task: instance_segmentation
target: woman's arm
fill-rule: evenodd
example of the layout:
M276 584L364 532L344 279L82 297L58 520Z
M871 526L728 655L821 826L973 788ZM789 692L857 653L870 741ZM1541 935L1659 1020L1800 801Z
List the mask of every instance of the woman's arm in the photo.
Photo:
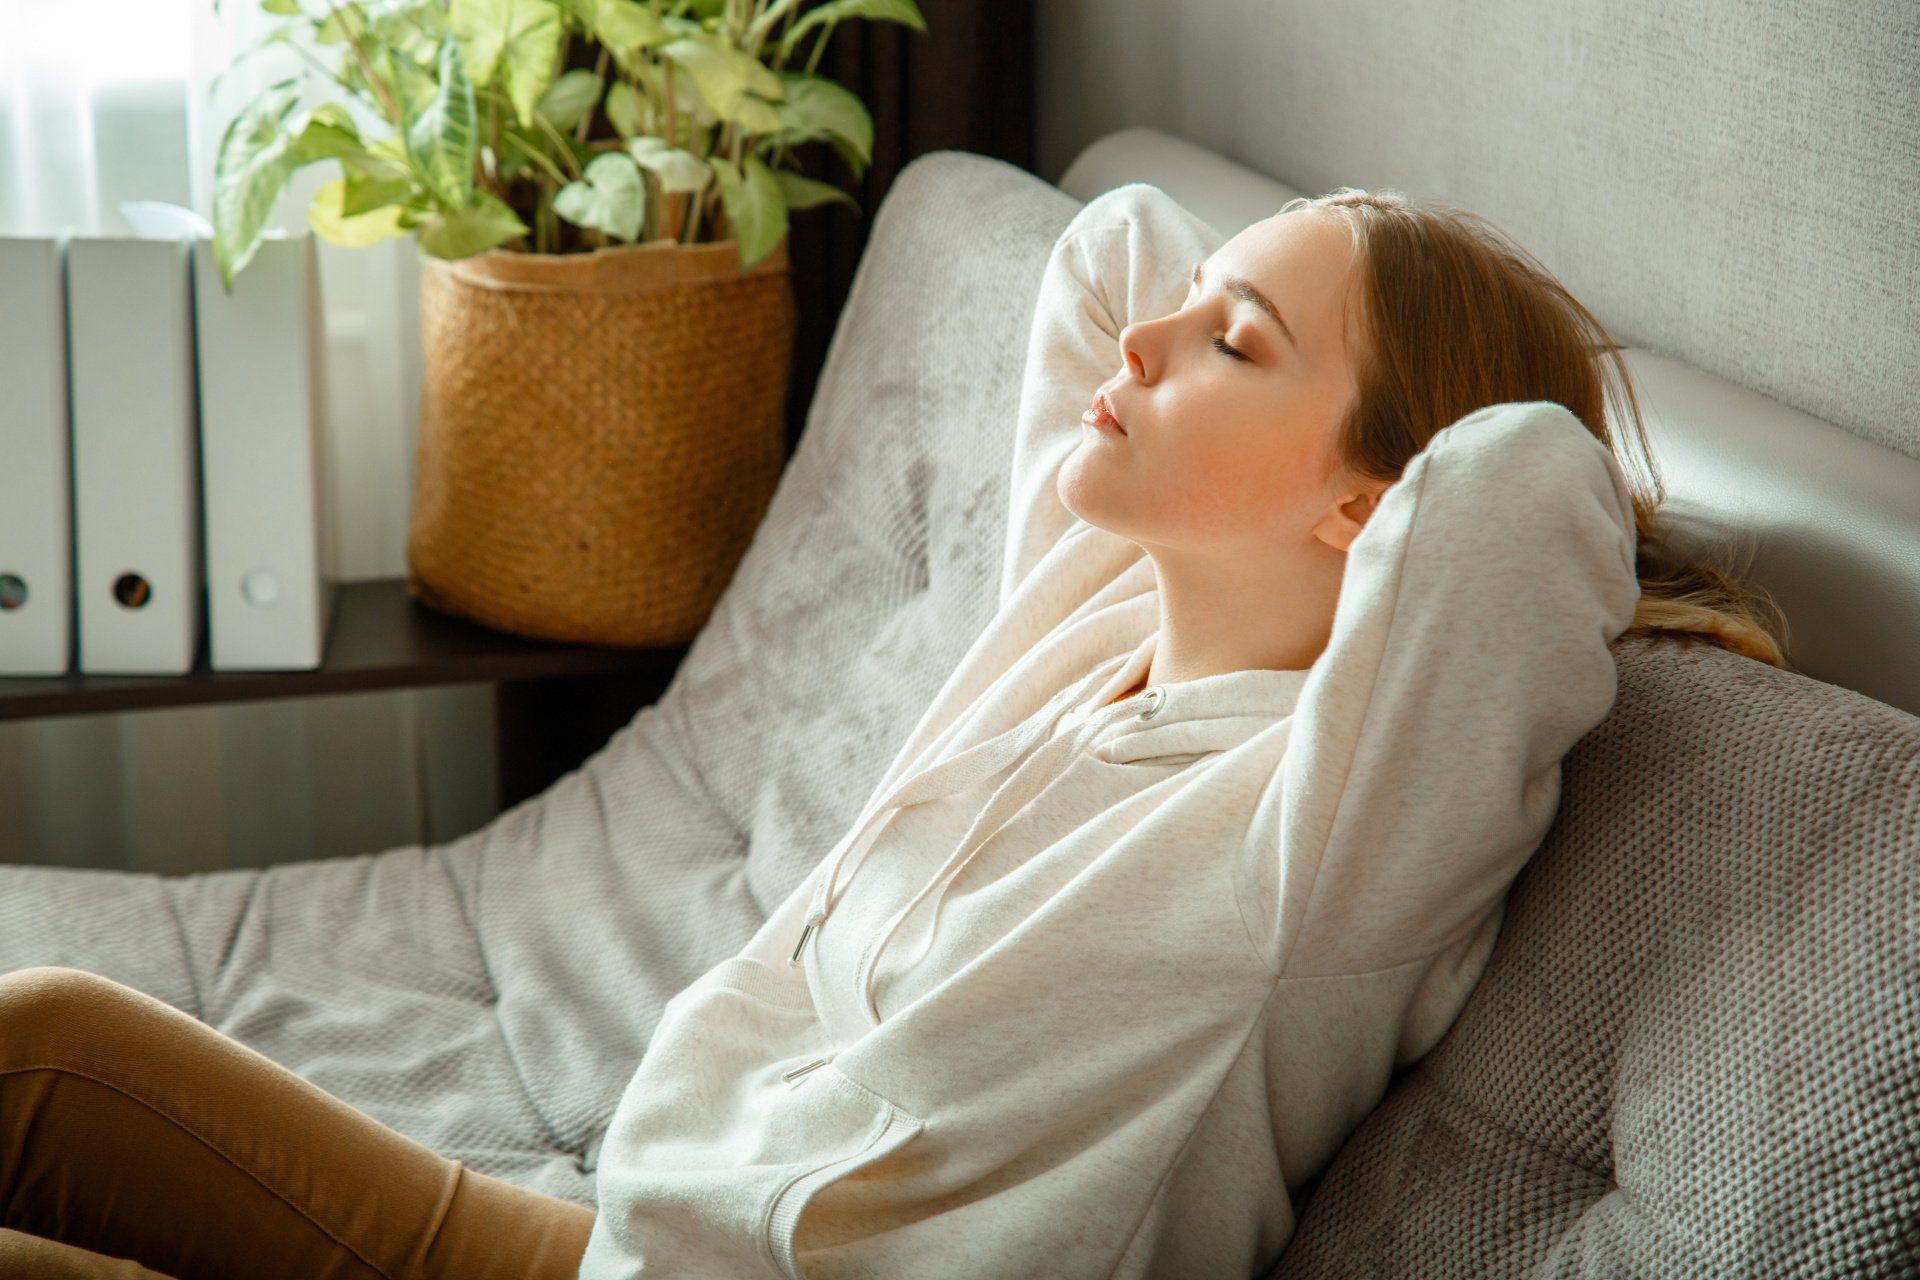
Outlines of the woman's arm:
M1057 496L1060 466L1082 438L1081 416L1096 390L1123 368L1119 332L1134 320L1159 318L1179 308L1186 298L1193 266L1208 257L1227 238L1152 184L1131 183L1103 193L1087 203L1062 232L1044 269L1030 332L1018 409L1006 540L998 598L1002 607L1049 549L1078 521Z
M1533 401L1486 406L1444 429L1408 465L1350 546L1329 644L1302 688L1277 786L1258 807L1250 847L1256 878L1278 877L1241 899L1279 977L1310 977L1384 969L1430 955L1479 928L1550 828L1559 804L1562 756L1610 713L1618 685L1611 643L1630 625L1639 596L1630 490L1612 452L1561 404Z

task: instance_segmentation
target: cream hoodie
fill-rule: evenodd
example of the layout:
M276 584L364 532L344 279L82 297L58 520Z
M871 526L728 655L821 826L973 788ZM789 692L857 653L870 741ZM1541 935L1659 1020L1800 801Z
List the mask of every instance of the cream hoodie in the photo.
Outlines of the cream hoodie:
M1225 239L1153 186L1131 183L1086 204L1055 245L1039 293L1022 387L1001 607L941 688L848 833L745 945L672 999L612 1118L598 1169L599 1212L580 1268L581 1279L1246 1277L1270 1268L1294 1229L1296 1198L1405 1069L1449 1028L1485 967L1509 886L1556 817L1562 756L1609 713L1617 688L1610 643L1629 625L1638 597L1629 489L1613 455L1558 403L1495 404L1452 423L1410 462L1349 549L1329 646L1308 670L1246 670L1160 685L1106 707L1150 668L1160 619L1153 565L1136 545L1067 513L1054 486L1090 395L1120 367L1119 329L1179 307L1191 267Z

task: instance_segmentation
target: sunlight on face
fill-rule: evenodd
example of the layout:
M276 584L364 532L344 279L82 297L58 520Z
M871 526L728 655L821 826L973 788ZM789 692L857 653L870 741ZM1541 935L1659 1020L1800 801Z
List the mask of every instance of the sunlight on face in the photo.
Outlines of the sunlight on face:
M1222 245L1203 265L1203 284L1191 287L1183 306L1167 315L1130 324L1120 333L1121 370L1103 386L1126 436L1083 424L1081 443L1066 460L1057 485L1062 502L1078 516L1144 546L1199 552L1301 546L1337 503L1339 477L1330 477L1334 428L1356 392L1347 325L1350 233L1338 216L1304 208L1258 221ZM1291 337L1258 304L1227 291L1230 276L1241 277L1273 304Z

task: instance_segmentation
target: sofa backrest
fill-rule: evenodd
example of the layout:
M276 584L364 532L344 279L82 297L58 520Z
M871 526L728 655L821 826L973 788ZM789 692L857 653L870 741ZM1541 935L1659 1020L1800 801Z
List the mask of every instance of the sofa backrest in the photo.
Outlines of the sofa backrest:
M919 156L901 171L883 201L829 348L800 443L741 564L659 705L714 803L744 835L750 889L765 913L779 904L843 834L909 732L994 610L1008 507L1015 417L1026 341L1045 261L1080 202L1016 166L972 153L945 151Z

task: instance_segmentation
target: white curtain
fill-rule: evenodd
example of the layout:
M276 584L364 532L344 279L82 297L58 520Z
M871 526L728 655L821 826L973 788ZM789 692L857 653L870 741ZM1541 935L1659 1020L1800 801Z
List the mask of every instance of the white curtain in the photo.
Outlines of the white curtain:
M451 840L496 814L491 686L474 685L0 722L0 861L177 872L371 852L406 843ZM128 233L122 202L157 199L211 213L213 158L227 123L256 92L300 69L299 55L281 45L232 63L268 26L257 1L145 0L0 0L0 234ZM403 576L419 383L418 266L412 239L395 238L364 250L318 245L327 328L329 530L340 575L348 581ZM336 166L318 163L297 174L272 222L297 230L310 197Z

